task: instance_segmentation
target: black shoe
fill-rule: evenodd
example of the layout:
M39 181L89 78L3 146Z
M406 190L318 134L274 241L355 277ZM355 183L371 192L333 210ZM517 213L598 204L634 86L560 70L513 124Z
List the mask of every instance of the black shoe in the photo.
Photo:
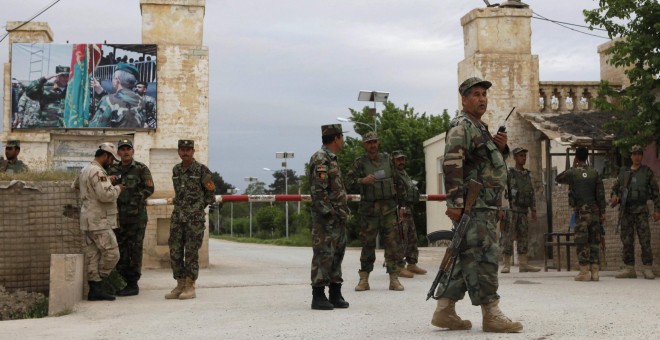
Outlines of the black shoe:
M346 301L345 301L341 293L341 286L343 286L339 283L331 283L329 287L329 302L336 308L348 308L350 304Z
M325 295L324 291L325 287L313 287L313 299L311 305L311 309L322 310L334 310L333 304L329 302Z
M117 296L121 296L123 297L130 296L134 296L139 294L139 288L137 284L137 281L128 281L127 285L121 290L117 292Z
M88 281L89 287L88 297L88 301L114 301L115 297L111 295L104 292L101 286L101 283L99 282L92 281Z

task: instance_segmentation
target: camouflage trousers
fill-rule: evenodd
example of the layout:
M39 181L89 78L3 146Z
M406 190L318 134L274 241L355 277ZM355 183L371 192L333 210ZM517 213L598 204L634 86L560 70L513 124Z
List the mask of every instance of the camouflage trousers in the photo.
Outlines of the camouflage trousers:
M401 225L398 227L402 229L401 235L404 237L400 242L400 248L399 252L403 255L398 261L398 265L404 265L407 263L412 264L416 264L418 261L419 250L417 246L417 241L418 239L414 222L413 215L407 211L401 217Z
M597 208L586 206L575 210L576 222L574 229L576 249L579 265L595 264L599 264L600 258L600 253L601 227L598 213L593 213L593 211L598 211Z
M315 219L312 228L312 242L313 254L311 266L311 285L314 287L320 287L329 286L330 283L343 283L341 267L345 253L347 239L346 232L346 220L335 220Z
M641 249L641 258L644 265L653 265L653 258L651 244L651 237L649 223L649 215L648 211L644 211L637 213L624 213L621 223L620 237L623 244L623 249L622 253L623 261L626 265L635 265L635 249L634 242L635 234L636 232Z
M170 250L170 260L174 279L182 279L188 277L194 280L198 279L199 270L199 266L198 262L199 258L198 252L203 242L205 227L205 216L204 211L191 213L179 212L176 211L172 213L172 218L170 226L170 233L168 243Z
M117 264L117 271L121 274L125 281L138 281L141 276L141 272L143 252L143 240L145 235L146 221L134 223L120 223L120 227L114 230L117 240L119 246L120 258Z
M498 291L498 262L499 252L496 234L497 211L489 209L477 209L470 213L471 218L467 231L460 248L460 252L450 280L444 293L440 296L458 301L464 298L466 290L468 292L471 302L475 306L489 303L499 299Z
M116 238L114 232L108 228L103 230L87 231L84 232L83 245L87 270L87 280L97 282L110 275L119 259L120 255Z
M402 257L399 245L401 238L398 231L396 212L396 205L394 201L386 200L381 200L372 202L362 202L360 206L361 224L360 237L363 245L360 258L361 266L360 271L372 272L376 258L375 252L376 244L376 238L380 234L384 249L386 267L388 273L398 273L397 262Z
M499 244L503 255L509 256L513 255L513 240L517 241L517 254L527 254L529 249L529 221L527 212L520 212L508 210L504 222L504 227L501 233L500 243Z

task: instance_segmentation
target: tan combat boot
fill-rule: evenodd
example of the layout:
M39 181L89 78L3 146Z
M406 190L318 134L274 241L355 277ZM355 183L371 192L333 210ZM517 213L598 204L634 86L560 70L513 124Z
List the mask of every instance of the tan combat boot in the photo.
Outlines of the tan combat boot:
M195 281L191 278L186 278L186 281L182 292L179 296L179 299L191 299L196 297L195 286Z
M431 323L435 326L442 328L447 328L451 330L467 330L471 329L472 325L469 320L462 320L456 313L455 309L455 305L456 301L445 298L440 298L437 303L437 307L433 315Z
M165 299L178 299L180 294L182 293L185 283L185 278L183 279L177 279L177 286L169 293L165 295Z
M401 265L399 266L397 266L397 268L399 271L398 277L410 278L414 278L414 274L406 269L405 266Z
M365 291L370 289L369 283L368 280L369 276L369 272L363 271L359 271L359 278L360 276L359 283L355 286L355 291Z
M599 265L597 264L591 264L591 280L594 281L599 281Z
M390 280L389 289L389 290L402 291L404 290L404 288L401 284L398 279L398 274L396 273L389 273Z
M514 322L504 315L498 306L500 300L496 300L488 304L481 305L483 317L483 332L510 333L519 332L523 329L523 325L519 322Z
M427 273L427 270L424 269L420 267L415 264L408 264L406 269L411 272L415 274L423 275Z
M501 273L510 273L511 257L510 255L503 255L503 268L501 269Z
M634 266L626 265L625 265L621 272L615 275L615 278L637 278L636 272L635 271Z
M576 281L591 281L591 279L592 279L590 270L589 265L579 265L580 269L580 273L573 279Z
M540 268L532 266L528 264L528 259L526 254L520 254L519 257L519 272L539 272Z
M644 265L643 270L643 275L645 279L649 279L652 280L656 277L655 276L652 270L652 265Z

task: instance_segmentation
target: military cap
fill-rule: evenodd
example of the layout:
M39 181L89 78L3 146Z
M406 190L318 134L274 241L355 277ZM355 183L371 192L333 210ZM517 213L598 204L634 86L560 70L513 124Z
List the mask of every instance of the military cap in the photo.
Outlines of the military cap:
M20 141L18 140L10 140L6 142L5 147L11 147L20 148Z
M120 159L117 155L117 150L114 144L107 142L100 144L99 149L100 149L107 152L111 154L115 160L119 160Z
M463 96L466 94L467 90L468 90L474 86L479 85L483 86L487 89L491 87L492 83L488 81L480 79L481 78L475 77L471 77L464 81L459 87L459 94Z
M123 146L128 146L132 148L133 148L133 142L131 140L127 139L123 139L118 142L117 147L118 149L122 147Z
M66 66L56 66L55 71L55 72L59 74L60 73L64 73L69 74L70 72L70 67Z
M404 157L402 158L406 158L406 155L401 150L397 150L392 152L392 158L394 159Z
M322 132L322 136L328 136L341 134L345 132L347 132L342 130L342 125L340 124L330 124L326 125L322 125L321 128Z
M178 143L178 148L194 148L194 141L192 140L179 140Z
M520 147L517 147L513 149L512 153L515 155L522 152L528 152L528 150L524 148Z
M643 149L641 145L633 145L630 150L631 153L640 152L638 153L643 153Z
M124 62L116 64L115 72L116 71L123 71L127 72L131 74L137 79L138 79L140 74L138 69L137 68L137 67L132 64L124 63L122 63Z
M374 132L371 131L364 134L362 138L363 142L366 142L374 140L378 140L377 134Z

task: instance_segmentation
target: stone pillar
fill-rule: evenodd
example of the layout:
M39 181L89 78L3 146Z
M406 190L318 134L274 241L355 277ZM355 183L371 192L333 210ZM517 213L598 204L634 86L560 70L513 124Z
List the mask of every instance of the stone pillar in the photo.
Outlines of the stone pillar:
M610 57L607 53L608 49L614 46L618 39L607 42L596 47L600 57L600 76L601 80L608 81L612 85L626 87L630 85L630 81L624 72L626 68L617 67L609 64Z
M51 254L50 274L49 297L49 303L48 312L49 316L58 315L71 311L76 303L82 300L84 277L84 254Z

